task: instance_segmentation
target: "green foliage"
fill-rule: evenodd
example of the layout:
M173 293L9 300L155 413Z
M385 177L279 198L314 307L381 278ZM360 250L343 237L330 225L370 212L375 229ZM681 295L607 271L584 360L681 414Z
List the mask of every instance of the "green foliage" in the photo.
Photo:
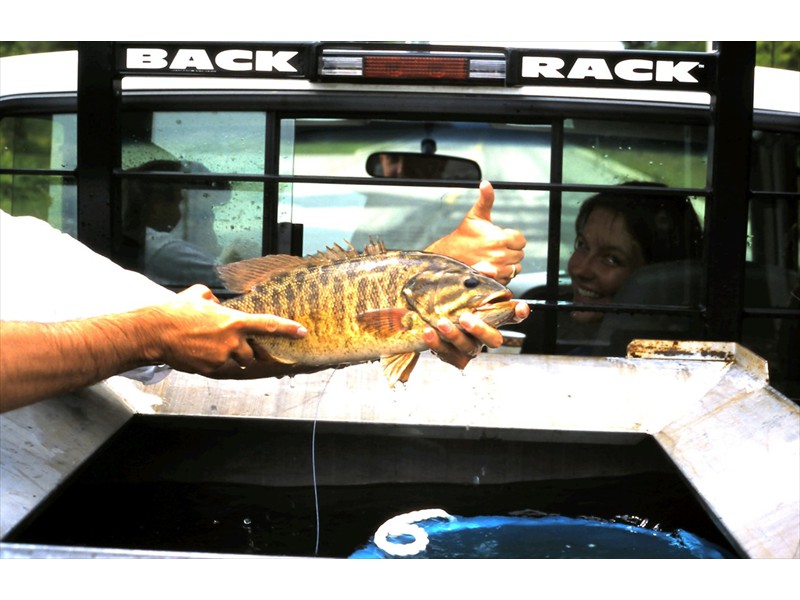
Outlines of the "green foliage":
M704 52L707 50L708 42L702 41L624 41L622 43L626 49L635 50L665 51L674 52Z
M65 42L49 41L0 41L0 57L23 54L60 51L67 50L76 50L78 42L72 41Z
M756 41L756 66L770 67L800 71L800 41ZM689 52L706 52L708 42L700 41L628 41L623 43L626 49Z
M761 66L779 68L800 71L800 41L765 41L761 42L757 42L756 51L756 65Z

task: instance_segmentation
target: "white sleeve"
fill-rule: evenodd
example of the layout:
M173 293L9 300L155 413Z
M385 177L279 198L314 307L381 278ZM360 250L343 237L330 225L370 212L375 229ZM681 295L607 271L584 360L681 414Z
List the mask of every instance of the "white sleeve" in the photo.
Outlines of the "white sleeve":
M112 261L96 253L70 236L59 231L43 221L32 217L13 217L0 210L0 320L52 322L123 312L166 301L175 294L138 273L124 269Z
M168 300L175 294L138 273L126 270L104 257L94 252L70 236L55 229L45 222L31 217L13 217L0 210L0 320L47 322L63 321L128 311ZM167 365L137 368L122 375L151 385L161 380L172 370Z

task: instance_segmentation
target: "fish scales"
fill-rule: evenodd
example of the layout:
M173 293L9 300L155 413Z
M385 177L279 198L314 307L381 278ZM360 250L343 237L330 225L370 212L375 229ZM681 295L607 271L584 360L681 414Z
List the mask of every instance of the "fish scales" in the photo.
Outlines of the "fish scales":
M274 336L254 340L271 350L276 359L300 359L307 364L323 364L329 360L337 362L362 361L377 357L385 352L377 350L378 345L391 350L398 347L407 347L407 336L400 332L393 341L387 342L378 332L366 331L359 324L357 315L389 307L405 307L406 303L401 294L403 268L397 262L397 256L389 255L378 257L366 257L361 260L310 267L281 274L271 280L258 285L250 293L227 302L229 306L252 313L277 314L304 324L310 333L302 341Z
M278 256L253 259L220 267L220 273L227 286L234 291L249 291L224 303L228 306L251 313L275 314L300 322L309 332L302 340L281 336L259 336L250 341L263 347L276 361L303 366L342 366L381 359L390 384L407 379L420 352L427 349L422 336L425 327L445 317L456 323L463 312L474 312L494 327L516 320L510 290L450 257L423 252L388 251L380 244L366 247L364 253L340 248L306 258Z

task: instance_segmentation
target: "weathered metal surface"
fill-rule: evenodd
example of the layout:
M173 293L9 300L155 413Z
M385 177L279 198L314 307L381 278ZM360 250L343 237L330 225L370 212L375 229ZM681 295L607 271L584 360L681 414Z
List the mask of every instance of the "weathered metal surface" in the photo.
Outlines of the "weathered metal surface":
M2 536L133 413L220 416L263 419L289 419L461 427L467 436L470 428L497 428L533 439L571 443L608 434L617 444L649 434L659 443L734 544L750 557L798 557L800 544L800 413L797 406L769 386L764 362L736 344L692 344L645 351L646 343L632 348L644 358L596 358L491 354L482 355L461 373L431 357L423 356L409 384L389 390L377 363L288 378L242 382L217 381L175 372L155 386L143 386L116 377L80 396L53 400L0 416L2 424Z
M0 418L0 488L2 495L0 502L0 535L4 535L71 474L83 461L100 447L134 412L120 399L101 385L80 394L59 397L3 414Z

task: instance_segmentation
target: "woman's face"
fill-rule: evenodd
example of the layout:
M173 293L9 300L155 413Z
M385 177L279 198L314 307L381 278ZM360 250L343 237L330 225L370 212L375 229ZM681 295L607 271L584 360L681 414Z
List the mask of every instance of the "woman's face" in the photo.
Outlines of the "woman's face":
M572 280L573 298L574 303L610 303L622 284L634 270L644 265L645 261L640 247L628 231L623 217L605 208L597 207L590 213L581 231L576 238L574 251L568 262L568 272ZM571 317L583 322L601 321L604 313L587 311L574 311Z

